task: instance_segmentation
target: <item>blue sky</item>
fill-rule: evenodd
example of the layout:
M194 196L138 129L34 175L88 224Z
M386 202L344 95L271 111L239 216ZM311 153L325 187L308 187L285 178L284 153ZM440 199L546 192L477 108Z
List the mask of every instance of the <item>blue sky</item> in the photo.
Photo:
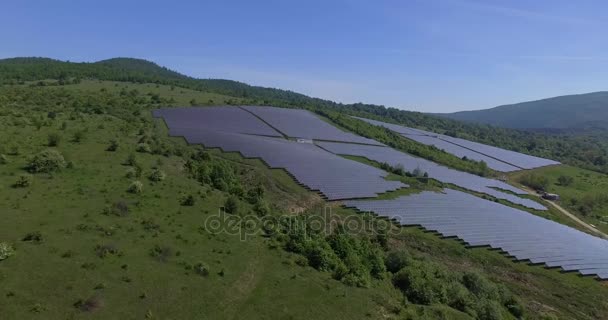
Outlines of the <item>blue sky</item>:
M93 61L119 56L146 58L175 70L200 78L227 78L258 85L282 88L343 102L365 102L427 112L445 112L486 108L498 105L559 95L608 90L608 1L434 0L368 1L343 0L271 1L111 1L34 1L4 1L0 10L0 58L19 56L43 56L72 61Z

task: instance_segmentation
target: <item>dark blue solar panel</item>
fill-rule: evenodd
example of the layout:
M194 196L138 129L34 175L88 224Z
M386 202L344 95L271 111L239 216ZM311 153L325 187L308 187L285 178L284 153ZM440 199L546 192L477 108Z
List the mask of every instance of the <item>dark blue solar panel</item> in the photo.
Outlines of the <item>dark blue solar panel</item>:
M461 139L426 131L378 121L364 118L354 117L374 125L383 126L391 130L406 136L411 139L427 145L435 145L439 148L460 157L465 155L462 150L463 148L479 154L479 157L487 157L496 159L512 166L527 169L531 169L544 166L559 164L559 162L551 160L528 155L496 147ZM513 171L511 167L501 167L494 170L505 172ZM491 168L490 163L482 158L478 160L485 160ZM477 160L471 156L466 157ZM509 170L508 171L502 170L500 168ZM429 138L422 138L425 136ZM452 146L447 145L452 144Z
M521 170L522 169L506 163L465 148L443 140L434 137L422 135L406 135L402 135L407 138L426 145L432 145L446 152L461 158L465 157L471 160L480 161L484 161L491 169L502 172L509 172Z
M379 215L395 219L404 225L418 225L447 237L455 236L471 246L488 246L502 250L518 260L528 260L532 263L541 263L551 267L559 267L567 271L577 271L585 275L594 275L603 279L608 279L608 241L595 237L561 224L506 206L479 198L462 192L446 189L444 193L424 192L391 200L345 201L345 205L362 211L373 212Z
M192 107L188 108L170 108L154 110L153 115L156 117L162 117L169 128L188 128L212 130L217 131L281 137L282 135L259 119L238 107L209 107L197 108Z
M289 137L319 140L347 142L376 145L385 145L377 141L359 136L349 132L342 131L330 124L322 120L316 115L307 110L252 106L246 106L242 108L253 113L287 136Z
M386 147L371 146L329 142L316 142L319 146L329 151L337 154L359 156L381 163L387 163L393 166L403 165L404 169L411 172L417 169L428 173L429 177L445 183L450 183L466 189L486 194L534 209L541 210L548 210L537 202L494 189L497 188L509 191L518 194L527 194L526 192L501 181L481 177L471 174L451 169L437 164L425 159L414 157L408 154Z

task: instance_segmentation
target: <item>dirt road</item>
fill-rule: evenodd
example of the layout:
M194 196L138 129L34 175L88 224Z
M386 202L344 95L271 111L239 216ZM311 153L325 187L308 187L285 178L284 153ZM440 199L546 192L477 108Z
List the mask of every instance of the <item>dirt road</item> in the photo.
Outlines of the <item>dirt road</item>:
M596 228L585 222L556 203L556 202L545 199L542 200L547 203L548 203L559 211L566 216L594 234L604 239L608 239L608 235L602 232ZM530 194L537 197L542 198L539 194L532 190L523 186L518 187L526 191Z

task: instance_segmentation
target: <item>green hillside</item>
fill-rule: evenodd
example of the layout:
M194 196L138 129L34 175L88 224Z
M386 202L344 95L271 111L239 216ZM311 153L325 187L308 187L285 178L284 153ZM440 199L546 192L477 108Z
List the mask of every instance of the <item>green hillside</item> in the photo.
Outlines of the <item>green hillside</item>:
M459 112L448 114L442 114L442 116L452 119L471 122L481 123L510 128L529 129L573 129L608 128L608 92L596 92L584 94L563 96L502 106L484 110Z
M144 60L127 58L119 58L91 63L74 63L42 58L14 58L0 60L0 83L8 84L47 85L61 85L78 83L85 80L127 81L137 83L148 83L165 85L231 97L227 103L235 102L239 99L239 103L246 104L331 110L344 114L361 116L406 125L496 146L528 154L552 159L575 166L597 171L608 173L608 131L595 131L572 134L568 132L549 133L545 132L539 133L495 127L482 124L473 124L425 114L368 104L341 104L330 101L306 96L292 91L252 86L237 81L217 79L197 79L180 74ZM45 79L56 79L56 82L44 83ZM194 103L202 103L195 99Z
M600 319L608 317L608 286L593 279L512 261L500 253L483 248L467 249L458 241L440 238L417 228L403 228L392 225L385 232L386 221L329 203L299 185L282 170L269 170L261 161L244 159L237 154L186 145L183 139L169 138L163 122L151 117L151 108L183 105L264 104L264 101L221 90L203 90L190 84L203 80L170 78L180 76L145 62L121 59L105 66L66 63L36 58L33 63L1 62L12 74L0 88L0 220L0 305L1 319L105 319L109 318L178 319L200 318L259 319ZM345 128L382 139L397 138L377 128L357 125L338 111L373 115L369 105L332 106L325 115ZM369 226L356 233L343 233L339 227L302 237L302 231L310 229L305 217L323 217L327 206L338 226L348 219ZM245 242L237 235L218 234L204 228L206 219L217 213L220 207L229 208L229 217L248 235ZM394 142L398 148L416 148L421 154L464 166L468 165L432 149L411 146L404 141ZM422 183L413 178L391 175L413 186L410 193L438 187L433 183ZM153 68L152 72L133 71L130 81L120 80L121 69L130 70ZM269 227L248 223L253 215L274 222ZM407 120L404 113L394 113L403 116L392 121L418 121L427 117L419 114ZM40 66L47 62L60 68L55 71ZM21 76L17 68L31 68Z

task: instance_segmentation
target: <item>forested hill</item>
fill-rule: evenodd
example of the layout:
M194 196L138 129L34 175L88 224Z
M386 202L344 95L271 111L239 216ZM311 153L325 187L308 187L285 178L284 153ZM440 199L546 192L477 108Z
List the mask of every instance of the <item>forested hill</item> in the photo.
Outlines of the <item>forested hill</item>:
M608 91L562 96L539 100L500 106L489 109L474 111L466 111L440 115L457 120L484 123L503 127L527 129L573 129L608 128Z
M537 133L496 127L483 124L472 124L441 117L370 104L342 104L312 97L286 90L253 86L237 81L217 79L198 79L181 74L145 60L129 58L117 58L90 63L79 63L67 62L45 58L12 58L0 60L0 84L59 85L76 82L82 79L91 79L163 84L240 98L249 104L304 108L323 110L327 108L349 114L402 124L505 148L516 151L557 160L566 163L598 171L608 172L608 135L604 132L595 132L583 135ZM51 83L43 81L49 79L57 80Z

